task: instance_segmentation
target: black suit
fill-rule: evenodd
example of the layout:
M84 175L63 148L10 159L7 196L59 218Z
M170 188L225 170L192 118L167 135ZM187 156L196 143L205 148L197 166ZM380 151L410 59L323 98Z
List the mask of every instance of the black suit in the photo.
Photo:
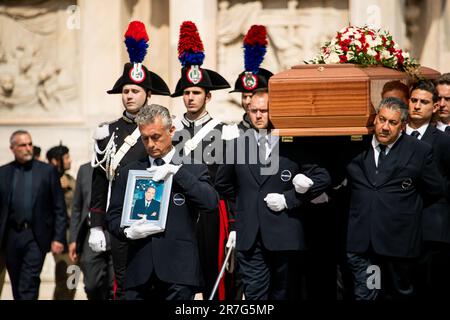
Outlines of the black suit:
M66 232L67 216L64 198L57 171L54 167L39 161L33 160L30 164L32 180L31 190L15 190L23 194L31 192L31 204L32 210L29 224L17 225L13 222L14 218L11 214L12 183L14 179L14 172L19 165L15 162L0 167L0 246L6 253L6 264L12 283L14 299L37 299L40 281L39 277L46 252L50 251L52 240L65 244L66 240Z
M165 231L139 240L129 240L128 262L125 279L126 298L137 299L142 298L150 285L149 281L153 280L168 284L174 284L185 287L198 287L201 283L201 275L197 243L195 233L195 226L199 211L203 213L210 213L216 210L218 202L218 196L211 184L207 167L200 164L184 164L173 177L172 187ZM130 169L144 170L150 166L148 157L140 161L133 162L121 169L114 191L111 198L111 203L107 215L108 228L113 234L122 239L126 239L123 230L120 226L121 216L128 173ZM180 206L174 203L173 199L175 194L186 199ZM175 296L170 298L186 298L186 296ZM168 298L167 291L163 296Z
M85 288L86 293L89 300L105 300L112 297L113 281L113 275L112 258L110 252L95 252L88 246L88 239L90 228L88 221L89 208L91 195L91 188L93 168L90 163L84 163L79 169L77 176L72 211L72 216L70 222L70 242L76 242L77 253L80 255L80 266L83 272ZM107 247L109 247L109 232L106 232Z
M423 221L424 241L431 241L442 242L450 244L450 210L449 206L450 196L450 137L433 126L429 125L420 141L426 142L433 147L433 157L438 167L441 176L443 177L445 185L445 195L438 200L424 208Z
M448 288L450 285L450 275L447 274L450 267L450 208L449 204L450 196L449 190L450 180L450 137L433 126L429 124L427 128L420 140L427 143L433 148L433 157L443 178L445 185L446 194L437 200L426 206L423 211L423 234L424 246L419 265L418 286L419 292L423 298L440 298L449 297Z
M296 148L293 144L278 142L271 153L272 164L276 163L275 155L279 155L278 168L274 167L272 172L266 176L262 172L263 166L259 160L255 165L249 162L255 150L250 146L256 144L253 128L236 140L237 149L235 155L243 154L238 150L245 150L245 164L241 164L235 159L233 164L220 165L216 178L216 188L224 198L236 198L235 226L237 238L238 263L243 274L244 290L246 299L288 299L287 286L288 269L291 259L286 256L307 248L304 237L302 206L320 194L328 187L330 180L327 171L309 162L307 151ZM268 208L264 199L268 193L279 193L285 196L287 208L279 212L275 212ZM303 173L314 181L314 186L306 193L302 195L295 192L292 180L298 173ZM264 262L273 273L269 278L263 275L258 279L250 279L256 275L251 273L259 268L257 261L251 262L252 257L264 255L268 254L273 257ZM267 289L270 282L271 290ZM276 274L285 274L280 277Z
M145 206L145 199L143 198L136 200L136 201L132 211L131 218L132 219L139 219L141 218L137 215L140 214L145 214L148 221L149 220L158 220L159 218L160 202L156 200L151 200L149 206ZM154 215L152 214L157 213Z
M374 299L377 295L375 290L368 292L365 281L364 264L370 265L378 259L390 267L384 274L393 275L402 282L394 282L395 295L404 296L411 296L413 292L410 280L411 258L417 258L420 252L422 241L422 213L424 200L433 201L443 194L443 184L436 166L433 160L432 150L430 146L411 137L403 134L392 147L380 168L376 168L373 147L369 140L365 150L354 158L347 167L351 198L349 214L347 241L347 251L349 255L349 262L358 281L355 291L357 298L366 299ZM388 276L381 278L387 280Z

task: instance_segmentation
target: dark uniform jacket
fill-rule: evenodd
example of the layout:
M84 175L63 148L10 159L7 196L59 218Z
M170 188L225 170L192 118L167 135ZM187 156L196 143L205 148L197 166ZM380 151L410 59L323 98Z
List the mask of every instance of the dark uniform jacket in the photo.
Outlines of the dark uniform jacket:
M104 226L104 215L106 211L108 191L109 182L104 171L101 167L96 167L93 172L92 179L92 190L90 207L91 219L91 227ZM132 134L137 127L133 120L129 119L125 114L122 117L108 125L103 126L103 130L108 130L107 136L97 140L98 146L100 150L104 149L110 140L113 133L114 135L114 142L116 146L116 151L119 150L127 136ZM146 152L143 144L140 138L138 138L135 145L129 149L129 150L120 162L115 172L116 176L120 168L131 162L142 158L146 156ZM102 160L103 156L98 154L97 157Z
M440 174L443 179L445 191L445 195L433 203L426 206L423 213L423 236L425 241L434 241L450 243L450 205L449 207L450 195L450 136L440 131L430 124L420 140L431 145L433 149L433 157L438 167Z
M165 231L140 240L131 240L127 239L120 225L128 172L130 170L144 170L150 166L150 162L147 156L142 160L133 162L120 170L120 175L118 179L111 198L111 202L107 216L108 228L115 236L129 240L127 269L125 279L125 287L129 288L144 284L150 279L151 273L155 272L158 278L165 282L196 286L200 285L201 274L196 236L195 235L195 227L199 210L203 213L211 213L217 209L218 201L218 196L209 179L207 167L202 164L184 164L173 177L172 187ZM178 200L183 199L186 201L174 201L175 195Z
M368 140L365 150L356 156L347 167L348 179L351 196L347 240L347 252L362 253L367 251L370 245L377 254L396 257L415 257L419 255L422 241L422 216L424 197L430 201L434 201L443 194L443 183L437 168L433 160L432 148L427 144L403 133L390 150L377 174L372 144Z
M246 112L243 116L243 119L239 122L238 127L238 129L244 131L244 132L252 128L251 122L249 118L247 113Z
M224 125L223 123L219 123L209 132L189 155L190 159L206 164L213 182L218 166L221 162L225 148L224 147L224 143L221 136ZM179 153L179 157L182 157L183 147L188 139L193 138L201 129L204 126L214 119L207 113L204 117L195 121L189 121L183 116L181 120L182 130L177 130L173 138L173 143ZM219 159L219 162L214 160Z
M259 162L254 164L241 164L237 163L221 165L217 171L215 187L224 198L236 198L235 227L237 234L237 250L245 251L250 249L254 243L259 231L265 247L270 251L293 250L301 250L306 248L304 236L302 205L306 205L309 201L322 193L330 185L330 178L327 171L310 162L308 158L308 153L301 150L292 143L283 143L280 139L272 151L271 156L273 162L278 161L278 167L269 175L261 175L262 166ZM275 212L268 208L264 199L268 193L284 194L288 208L280 212ZM303 173L314 181L314 185L306 194L300 194L295 191L292 180L298 173ZM239 137L236 141L237 149L245 150L245 156L247 160L254 151L245 141L247 135ZM249 136L249 140L253 138L256 142L256 137ZM274 155L279 155L278 160Z

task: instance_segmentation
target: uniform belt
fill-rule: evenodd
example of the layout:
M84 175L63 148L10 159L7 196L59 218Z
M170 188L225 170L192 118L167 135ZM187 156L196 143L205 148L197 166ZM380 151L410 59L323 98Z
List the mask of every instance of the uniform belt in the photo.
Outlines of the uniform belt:
M19 232L24 230L29 229L31 228L31 224L29 222L25 222L21 223L20 224L15 222L11 222L10 225L11 228Z

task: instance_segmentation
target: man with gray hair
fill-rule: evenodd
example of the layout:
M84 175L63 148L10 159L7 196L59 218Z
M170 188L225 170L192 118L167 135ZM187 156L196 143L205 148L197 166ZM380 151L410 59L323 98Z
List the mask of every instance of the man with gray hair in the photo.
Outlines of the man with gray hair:
M352 159L347 167L347 175L351 197L348 222L347 247L347 257L354 281L354 294L356 300L375 300L381 297L388 299L410 299L414 294L411 271L419 255L422 241L422 212L425 199L432 201L443 194L443 183L433 158L432 148L427 144L403 133L408 115L408 107L398 98L386 98L381 101L374 121L375 131L372 138L363 150Z
M10 136L10 148L14 156L14 161L0 167L0 229L0 255L5 257L6 266L11 282L14 299L19 300L37 300L39 295L40 276L46 253L50 251L54 254L61 254L65 245L67 216L63 193L56 168L33 158L33 145L31 135L26 130L17 130Z
M217 210L218 196L210 180L207 166L203 164L180 164L177 160L174 164L175 149L172 144L172 138L175 132L169 112L165 107L153 104L141 108L136 118L142 141L147 152L148 156L138 161L135 161L120 169L106 217L108 229L113 235L129 243L124 287L125 291L125 298L129 300L144 299L186 300L193 299L196 291L200 285L200 266L199 255L195 233L195 227L199 212L206 213L212 213ZM173 176L165 230L160 229L148 223L145 215L129 227L122 228L120 224L129 170L144 170L157 166L152 178L155 182L164 181Z

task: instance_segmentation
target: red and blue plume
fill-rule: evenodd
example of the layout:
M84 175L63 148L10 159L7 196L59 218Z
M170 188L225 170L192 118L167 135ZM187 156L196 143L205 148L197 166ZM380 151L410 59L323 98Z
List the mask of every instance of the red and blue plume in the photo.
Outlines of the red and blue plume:
M267 34L266 27L261 25L252 25L244 38L244 54L245 70L257 74L260 66L263 60L266 53L268 41L267 40Z
M145 26L142 22L138 21L132 21L128 26L128 28L125 34L125 42L131 63L142 63L146 55L147 51L149 38L145 28Z
M193 22L189 21L184 21L180 27L180 33L178 45L178 57L183 67L185 66L198 65L202 65L205 57L203 44L196 26Z

